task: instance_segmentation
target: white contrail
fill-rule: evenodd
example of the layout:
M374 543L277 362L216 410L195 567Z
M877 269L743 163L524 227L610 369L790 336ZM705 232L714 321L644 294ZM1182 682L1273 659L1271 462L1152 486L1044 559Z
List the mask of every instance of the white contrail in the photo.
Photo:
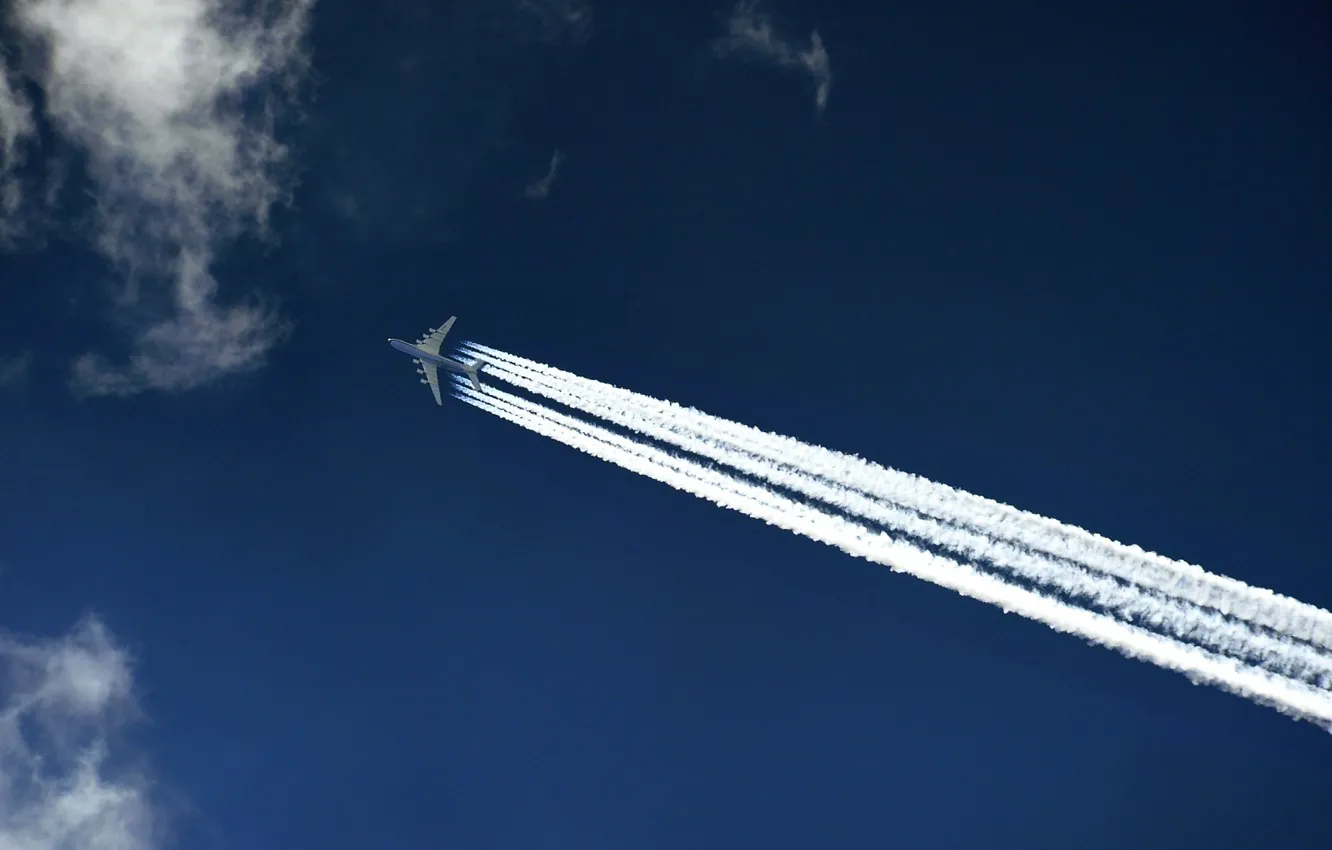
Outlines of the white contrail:
M1307 645L1259 631L1211 611L1089 571L1077 564L1068 564L964 528L950 526L814 476L784 468L768 460L726 446L678 427L673 420L659 421L604 394L585 389L580 393L571 391L564 382L523 372L513 367L491 364L488 374L546 398L734 468L739 471L824 502L850 514L908 534L971 559L980 559L1013 571L1018 576L1111 612L1114 616L1142 624L1321 687L1332 687L1332 657Z
M1298 717L1332 727L1332 694L1108 617L1003 581L974 568L925 551L773 491L622 436L601 427L544 408L534 402L487 387L480 393L459 384L453 394L478 407L584 452L726 507L958 592L1087 640L1185 674L1193 681L1209 683Z
M645 400L632 392L476 343L466 345L491 361L566 382L570 387L608 393L630 403L644 405L659 416L669 413L676 424L728 445L753 453L925 514L965 525L996 539L1006 539L1173 596L1332 650L1332 612L1169 558L1105 538L1092 532L855 457L716 417L666 401Z

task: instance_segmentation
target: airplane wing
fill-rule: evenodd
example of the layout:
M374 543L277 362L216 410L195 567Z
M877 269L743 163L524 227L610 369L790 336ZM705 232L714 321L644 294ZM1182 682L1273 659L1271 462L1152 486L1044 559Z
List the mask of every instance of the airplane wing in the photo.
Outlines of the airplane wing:
M437 404L442 406L442 399L438 379L437 368L434 364L427 361L422 361L421 365L423 369L426 381L429 385Z
M436 329L432 329L428 336L417 342L417 347L426 352L433 355L438 355L439 351L444 340L456 318L456 316L449 318L443 325Z

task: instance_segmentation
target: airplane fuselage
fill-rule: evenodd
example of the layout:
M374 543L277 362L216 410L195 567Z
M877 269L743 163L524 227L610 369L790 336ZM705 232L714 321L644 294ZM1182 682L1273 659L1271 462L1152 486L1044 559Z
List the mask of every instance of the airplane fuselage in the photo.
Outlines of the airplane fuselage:
M451 358L436 354L431 354L422 350L416 346L399 339L393 338L388 340L393 348L416 359L433 364L437 367L464 374L469 369L464 364Z
M470 382L472 391L482 392L483 388L479 378L481 371L487 364L479 359L466 362L439 354L444 340L457 317L450 317L442 326L429 329L426 335L413 344L397 338L389 338L388 342L396 350L412 357L417 364L417 373L421 376L420 382L429 386L437 404L443 404L438 373L440 369L466 376Z

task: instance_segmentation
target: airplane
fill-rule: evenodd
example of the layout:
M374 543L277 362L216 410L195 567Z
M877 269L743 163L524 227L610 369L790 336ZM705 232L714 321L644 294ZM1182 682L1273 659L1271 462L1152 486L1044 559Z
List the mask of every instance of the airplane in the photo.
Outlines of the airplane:
M439 368L467 375L478 392L481 388L478 375L487 363L478 359L465 363L439 354L440 346L457 317L449 318L441 327L429 329L428 334L413 344L394 338L388 338L389 344L395 349L403 353L411 355L418 366L417 373L423 376L420 383L429 384L437 404L442 405L442 401L437 374Z

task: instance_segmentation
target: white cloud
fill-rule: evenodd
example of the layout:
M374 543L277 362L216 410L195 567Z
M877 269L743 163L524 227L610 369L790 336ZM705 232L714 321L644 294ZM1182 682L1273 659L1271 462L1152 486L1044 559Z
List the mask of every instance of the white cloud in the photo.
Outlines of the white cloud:
M582 44L591 36L593 13L591 5L583 0L518 0L517 7L526 24L525 29L538 40L553 44Z
M21 186L15 172L23 160L24 148L34 129L30 105L17 80L11 80L9 71L4 62L5 56L0 52L0 247L19 233L18 214L22 199Z
M483 196L500 193L511 200L538 174L527 174L531 145L520 141L524 132L517 125L534 92L546 85L550 68L567 64L595 33L592 5L585 0L460 0L443 4L429 0L382 0L373 11L386 36L363 45L358 60L329 70L341 87L337 97L324 98L312 118L313 137L308 156L318 163L318 172L303 189L356 240L397 243L418 239L430 241L455 238L467 206ZM309 228L288 236L290 243L305 238L313 269L327 264L318 249L317 223L308 215L292 228ZM373 156L363 141L368 111L376 114ZM318 286L340 285L324 273Z
M0 357L0 390L19 389L26 383L29 377L34 359L32 352L25 352L19 355L10 357Z
M820 114L825 110L832 83L828 55L818 31L811 31L809 48L798 48L792 41L777 34L770 17L758 11L756 0L745 0L737 5L727 23L728 34L714 43L714 48L719 55L738 53L766 59L782 67L800 70L809 75L815 86L815 105Z
M90 617L79 624L69 635L54 641L28 641L0 635L0 848L7 850L153 850L161 833L144 776L117 763L116 737L125 722L135 716L130 660L99 621Z
M18 83L10 78L8 68L0 63L0 174L7 174L20 160L20 145L33 131L31 108Z
M75 388L88 394L129 394L149 389L186 390L224 374L254 368L285 331L280 318L263 304L224 304L211 269L216 253L226 242L247 233L267 236L270 209L287 199L291 176L287 148L276 139L275 126L307 64L304 41L314 0L260 0L244 15L231 0L17 0L9 15L24 51L23 72L44 94L41 116L52 132L84 152L96 202L96 245L128 278L121 305L155 318L137 326L131 357L121 366L92 353L75 361ZM16 142L33 133L32 121L8 120L25 106L17 87L5 84L5 140L13 126Z
M525 190L525 196L532 200L542 200L548 197L558 174L558 170L563 158L562 151L555 150L550 160L547 172L544 176L529 183Z

